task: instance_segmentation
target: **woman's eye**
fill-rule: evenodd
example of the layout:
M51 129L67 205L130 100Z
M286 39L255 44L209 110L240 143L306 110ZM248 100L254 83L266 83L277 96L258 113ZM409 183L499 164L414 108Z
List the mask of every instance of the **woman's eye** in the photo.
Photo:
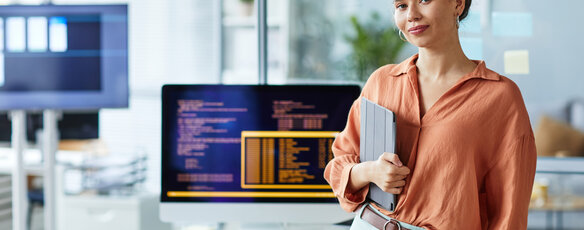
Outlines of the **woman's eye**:
M396 4L396 9L403 9L407 6L404 4L398 4L397 6Z
M427 3L431 1L432 0L420 0L421 3Z

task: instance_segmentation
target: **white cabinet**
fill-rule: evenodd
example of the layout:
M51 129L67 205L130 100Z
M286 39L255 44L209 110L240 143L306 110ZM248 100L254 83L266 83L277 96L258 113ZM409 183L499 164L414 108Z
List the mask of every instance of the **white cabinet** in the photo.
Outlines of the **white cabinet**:
M134 230L149 230L147 229L158 230L171 229L171 225L160 222L158 215L158 197L151 195L136 195L134 196L115 197L101 196L63 196L59 197L57 211L57 224L59 230L77 230L81 229L88 230Z
M161 222L159 216L159 196L154 194L140 193L124 196L74 195L66 195L63 191L63 184L64 166L58 165L56 169L56 225L58 230L131 230L170 230L172 226L169 224Z

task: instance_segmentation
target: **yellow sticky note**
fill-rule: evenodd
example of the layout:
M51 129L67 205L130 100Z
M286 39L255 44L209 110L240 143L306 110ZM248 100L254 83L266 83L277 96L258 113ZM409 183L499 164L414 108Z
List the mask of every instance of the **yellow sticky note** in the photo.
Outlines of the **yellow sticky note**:
M529 50L510 50L504 52L504 68L505 74L529 74Z

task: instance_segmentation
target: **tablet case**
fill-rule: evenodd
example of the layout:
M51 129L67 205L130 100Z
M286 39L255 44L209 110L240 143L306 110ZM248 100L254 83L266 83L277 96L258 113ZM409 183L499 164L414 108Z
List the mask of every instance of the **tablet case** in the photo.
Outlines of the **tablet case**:
M361 162L377 160L384 152L388 152L395 153L395 134L396 132L395 117L393 112L365 98L362 98L361 105L360 134L360 160ZM379 206L387 210L392 211L394 210L397 199L397 195L385 192L373 183L370 183L369 192L367 196L368 200L374 202Z

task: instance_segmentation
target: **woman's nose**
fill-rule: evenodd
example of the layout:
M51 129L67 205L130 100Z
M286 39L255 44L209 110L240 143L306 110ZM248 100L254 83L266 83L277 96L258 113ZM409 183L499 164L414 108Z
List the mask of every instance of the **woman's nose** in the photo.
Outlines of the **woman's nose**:
M414 6L409 7L408 10L407 18L409 22L418 21L421 17L421 15L417 6L414 5Z

